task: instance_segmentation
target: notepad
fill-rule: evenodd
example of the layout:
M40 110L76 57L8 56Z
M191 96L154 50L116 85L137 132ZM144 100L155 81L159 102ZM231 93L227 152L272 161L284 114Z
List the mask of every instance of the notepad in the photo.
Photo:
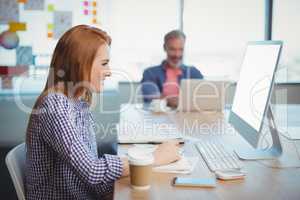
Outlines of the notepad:
M188 174L192 172L197 164L199 159L198 157L193 157L181 156L183 157L179 160L173 163L166 165L155 167L152 169L156 172L165 173L173 173Z

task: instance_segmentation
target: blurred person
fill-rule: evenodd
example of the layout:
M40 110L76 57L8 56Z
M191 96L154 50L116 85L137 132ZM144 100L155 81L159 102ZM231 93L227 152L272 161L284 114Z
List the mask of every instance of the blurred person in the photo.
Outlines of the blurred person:
M174 30L167 33L164 37L164 43L163 47L166 54L166 58L161 64L157 66L153 66L148 68L144 71L142 81L141 79L143 99L145 103L150 103L152 99L163 98L167 100L167 105L174 108L178 106L179 85L182 79L201 79L204 77L201 73L196 67L183 64L183 60L184 48L186 37L182 31Z

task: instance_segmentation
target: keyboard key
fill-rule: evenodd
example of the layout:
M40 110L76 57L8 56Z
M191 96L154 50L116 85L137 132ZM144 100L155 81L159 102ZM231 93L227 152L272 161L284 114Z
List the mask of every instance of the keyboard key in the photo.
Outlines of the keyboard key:
M237 158L235 154L226 150L224 145L218 141L201 141L196 144L196 146L205 161L207 165L211 171L222 170L237 169L241 169L242 165L238 158Z

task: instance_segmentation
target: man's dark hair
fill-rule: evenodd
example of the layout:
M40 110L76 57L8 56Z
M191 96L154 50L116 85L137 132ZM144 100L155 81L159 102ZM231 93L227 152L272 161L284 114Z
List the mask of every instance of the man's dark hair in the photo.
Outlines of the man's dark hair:
M182 31L178 30L173 30L169 32L164 36L164 48L165 46L168 41L169 40L175 38L183 38L185 41L186 37L185 35Z

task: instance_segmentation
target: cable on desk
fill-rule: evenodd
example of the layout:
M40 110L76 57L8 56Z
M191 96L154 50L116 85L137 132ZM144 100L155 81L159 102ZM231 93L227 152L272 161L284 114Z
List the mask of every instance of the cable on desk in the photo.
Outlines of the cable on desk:
M261 133L261 137L259 143L258 147L259 146L261 146L262 149L265 150L269 149L271 146L271 144L267 138L266 138L269 134L268 135L269 131L265 131L262 135ZM264 145L265 143L265 147L263 147Z
M266 167L276 169L295 169L300 168L300 165L298 166L283 167L279 166L272 166L267 164L262 161L258 161L256 162ZM281 136L285 138L285 139L289 141L290 144L292 144L295 150L297 156L299 160L299 164L300 162L300 153L295 142L297 141L293 140L290 139L280 132L278 132L280 135ZM264 134L263 137L263 139L269 144L267 145L271 144L267 141L266 136L268 134ZM264 150L266 150L265 147Z

